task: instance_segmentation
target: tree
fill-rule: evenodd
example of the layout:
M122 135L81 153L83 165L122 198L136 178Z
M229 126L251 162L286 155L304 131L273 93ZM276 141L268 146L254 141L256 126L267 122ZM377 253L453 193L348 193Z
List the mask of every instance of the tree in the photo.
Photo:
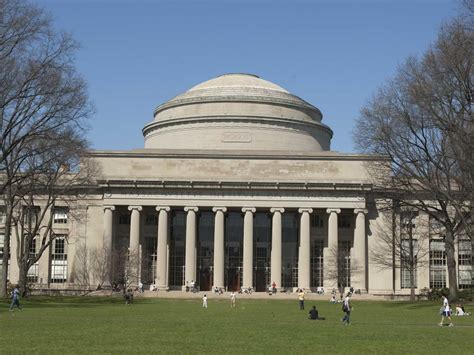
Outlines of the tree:
M85 184L90 177L91 168L87 167L81 172L80 164L88 164L83 158L87 145L85 138L86 127L85 121L93 112L88 100L85 83L75 70L73 57L78 45L69 35L55 31L50 18L42 9L22 0L0 0L0 77L0 176L1 180L0 189L4 202L6 218L5 224L2 278L0 296L5 296L12 227L19 233L27 233L27 240L19 235L22 245L18 258L20 262L20 273L24 274L29 262L23 253L29 253L28 244L37 236L33 234L49 223L46 211L51 212L60 196L73 195L78 193L77 187ZM44 209L37 220L40 224L32 223L31 217L23 218L25 212L32 213L39 196L42 196ZM41 239L47 244L41 244L40 252L44 251L55 237L49 226L50 235Z
M410 210L404 210L405 206L393 205L391 201L383 201L378 201L381 218L380 223L373 226L373 232L378 237L370 251L371 257L371 263L381 270L399 270L402 279L408 275L410 292L410 300L415 301L415 290L417 286L416 280L417 270L427 265L426 258L429 253L428 242L429 244L429 225L419 218L418 213Z
M330 256L330 261L327 265L327 270L325 270L326 277L330 280L334 281L334 283L338 288L341 294L343 294L345 289L346 288L351 286L351 280L362 270L356 260L351 259L350 250L352 249L348 246L350 245L339 243L337 247L333 247L329 250Z
M423 212L443 226L449 280L450 298L457 299L457 275L455 257L455 244L460 236L472 239L472 206L474 202L473 184L474 178L474 133L472 112L474 40L472 26L472 16L461 16L441 28L437 40L420 59L411 56L398 70L397 75L378 91L374 97L361 111L354 134L356 145L360 151L385 155L389 161L392 174L386 174L387 161L372 165L370 173L374 178L375 189L383 196L408 206L411 210Z

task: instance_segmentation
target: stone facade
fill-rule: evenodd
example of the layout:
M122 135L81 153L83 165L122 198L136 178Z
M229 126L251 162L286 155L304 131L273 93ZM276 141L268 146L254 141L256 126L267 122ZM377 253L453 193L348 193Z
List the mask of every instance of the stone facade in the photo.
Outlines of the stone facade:
M155 120L143 128L146 149L126 151L91 151L90 156L100 168L96 190L81 201L76 208L83 210L81 221L70 220L54 228L65 228L66 244L56 248L67 255L66 262L51 257L56 251L44 255L31 275L42 286L52 288L80 288L124 282L153 284L159 289L185 289L195 282L203 291L214 288L266 290L269 284L275 283L278 289L329 290L342 285L373 294L408 293L400 281L400 270L376 267L370 255L378 243L377 226L384 223L377 208L367 167L382 157L330 152L331 129L322 123L322 114L317 108L274 84L251 75L229 74L207 81L155 109ZM100 256L107 266L102 274L94 270L85 270L84 249ZM418 289L430 286L429 261L418 272ZM344 253L343 267L346 273L344 283L334 273L337 250ZM14 283L19 272L14 257L11 261L10 278ZM88 284L79 276L86 272Z

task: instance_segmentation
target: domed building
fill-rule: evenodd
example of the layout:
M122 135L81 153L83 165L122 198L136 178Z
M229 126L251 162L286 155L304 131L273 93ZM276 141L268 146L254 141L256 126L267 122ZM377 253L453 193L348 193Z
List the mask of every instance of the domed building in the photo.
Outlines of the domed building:
M382 157L333 152L329 149L333 132L323 121L323 115L318 108L275 84L250 74L226 74L204 82L156 107L153 120L143 127L144 149L125 151L91 151L90 155L100 168L97 186L77 206L84 214L79 223L73 223L66 210L58 212L55 228L69 237L67 242L54 242L52 255L45 254L28 276L50 288L78 289L86 285L135 284L153 285L159 290L189 290L193 285L204 291L220 289L265 292L272 283L281 291L302 289L320 292L338 287L351 287L363 293L381 294L406 293L406 275L398 267L380 269L371 253L377 246L377 226L381 221L367 167ZM430 286L435 274L426 267L417 273L419 289ZM84 255L97 255L103 263L92 270ZM17 267L12 260L12 276Z

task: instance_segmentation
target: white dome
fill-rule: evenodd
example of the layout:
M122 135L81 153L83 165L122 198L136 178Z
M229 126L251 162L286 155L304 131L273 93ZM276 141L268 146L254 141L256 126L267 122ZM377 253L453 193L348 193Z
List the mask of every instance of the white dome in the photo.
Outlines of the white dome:
M307 150L314 151L329 150L332 133L329 127L321 123L322 114L316 107L275 84L250 74L226 74L197 85L156 108L154 112L155 119L143 129L145 140L145 148L166 149L223 149L246 150Z

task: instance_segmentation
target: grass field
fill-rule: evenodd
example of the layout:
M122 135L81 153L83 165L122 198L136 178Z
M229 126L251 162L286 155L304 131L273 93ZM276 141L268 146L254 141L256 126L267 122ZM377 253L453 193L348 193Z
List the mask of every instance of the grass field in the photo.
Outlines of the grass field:
M297 301L237 299L237 308L231 309L229 299L209 299L209 309L203 309L199 300L169 299L137 299L133 305L127 306L118 298L34 298L21 300L24 311L8 312L8 300L0 301L0 353L120 353L124 352L173 353L271 353L276 354L313 353L382 353L389 354L424 353L474 354L474 317L453 317L455 327L439 327L438 304L428 302L416 303L355 301L350 327L340 324L342 313L340 305L332 305L328 303L307 301L305 311L299 311ZM327 321L311 321L307 319L307 312L314 303Z

